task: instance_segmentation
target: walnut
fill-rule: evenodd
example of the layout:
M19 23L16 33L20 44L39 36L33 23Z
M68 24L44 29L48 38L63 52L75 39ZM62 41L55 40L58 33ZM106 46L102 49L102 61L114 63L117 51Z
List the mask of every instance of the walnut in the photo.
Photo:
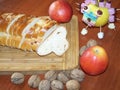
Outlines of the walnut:
M16 72L12 74L11 77L11 82L15 84L22 84L24 81L24 75L22 73Z
M48 71L45 75L45 79L50 80L51 81L56 79L57 77L57 72L56 72L52 70Z
M79 53L81 55L82 55L84 51L88 48L85 44L84 46L81 47Z
M46 80L41 80L43 81L40 81L38 89L41 90L50 90L50 81Z
M89 47L94 46L98 44L96 40L90 39L87 43L87 47Z
M63 90L64 88L64 86L62 82L58 80L53 80L51 83L51 89L54 90Z
M66 84L66 86L67 90L80 90L80 83L76 80L69 80Z
M69 79L70 77L71 70L64 70L63 72Z
M57 77L58 80L64 83L66 83L69 79L65 73L64 72L60 72Z
M38 75L33 75L29 78L28 83L28 85L33 88L37 88L39 85L41 79L40 78Z
M85 74L82 70L78 69L73 69L71 72L71 78L76 80L80 82L83 81L83 80L85 76Z

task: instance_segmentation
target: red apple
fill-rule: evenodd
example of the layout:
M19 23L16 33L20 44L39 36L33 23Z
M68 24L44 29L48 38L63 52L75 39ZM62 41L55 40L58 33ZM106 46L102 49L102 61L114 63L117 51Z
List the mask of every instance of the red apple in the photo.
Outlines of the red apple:
M71 20L73 13L71 5L65 0L57 0L55 1L50 5L49 10L49 16L53 19L59 22L69 22Z
M87 74L92 75L98 75L104 72L106 69L108 65L108 56L104 48L100 46L96 45L98 46L94 46L90 47L86 50L85 50L80 58L80 65L84 72L85 71Z

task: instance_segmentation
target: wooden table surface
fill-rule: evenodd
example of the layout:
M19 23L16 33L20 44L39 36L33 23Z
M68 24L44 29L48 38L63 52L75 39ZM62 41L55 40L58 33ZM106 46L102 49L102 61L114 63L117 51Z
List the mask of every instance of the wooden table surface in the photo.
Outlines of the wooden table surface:
M98 39L96 35L99 30L99 28L89 28L89 32L88 35L85 36L79 35L80 39L79 38L80 44L80 48L83 44L84 46L88 40L91 39L96 39L99 44L100 45L105 48L108 54L109 58L109 65L107 71L100 75L96 76L88 76L87 74L84 80L81 84L81 90L120 90L120 52L119 54L120 50L120 22L118 21L115 22L116 28L116 30L109 30L106 25L101 29L104 31L105 35L104 39L100 40ZM9 12L19 13L23 13L32 15L41 16L48 15L48 9L49 5L55 0L0 0L0 11ZM25 76L25 82L21 85L15 85L10 82L10 75L1 75L0 78L0 90L36 90L38 89L33 89L28 86L27 81L30 76L29 75ZM71 5L73 9L73 13L78 16L79 20L79 31L86 26L81 20L82 14L74 9L78 6L75 5L76 2L83 2L83 0L68 0ZM120 8L120 0L111 0L112 2L112 6L116 8ZM116 16L120 18L120 13L119 11L116 15Z

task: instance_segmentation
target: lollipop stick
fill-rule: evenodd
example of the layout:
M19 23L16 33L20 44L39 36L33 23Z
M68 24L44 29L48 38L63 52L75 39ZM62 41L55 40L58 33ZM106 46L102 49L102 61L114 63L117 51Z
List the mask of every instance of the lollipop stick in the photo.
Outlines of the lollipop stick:
M78 11L80 11L80 9L78 8L75 9Z
M75 4L79 6L81 4L77 2Z
M84 28L87 29L89 26L88 25Z
M116 9L116 11L120 11L120 9Z
M102 32L102 27L100 25L100 32Z
M119 21L120 19L120 18L117 18L115 19Z

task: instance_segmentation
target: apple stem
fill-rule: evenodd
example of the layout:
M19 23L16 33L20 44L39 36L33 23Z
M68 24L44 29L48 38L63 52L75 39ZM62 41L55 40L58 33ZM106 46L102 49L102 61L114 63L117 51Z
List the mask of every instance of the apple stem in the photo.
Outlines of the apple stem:
M95 51L98 55L99 52L100 51L96 49Z

